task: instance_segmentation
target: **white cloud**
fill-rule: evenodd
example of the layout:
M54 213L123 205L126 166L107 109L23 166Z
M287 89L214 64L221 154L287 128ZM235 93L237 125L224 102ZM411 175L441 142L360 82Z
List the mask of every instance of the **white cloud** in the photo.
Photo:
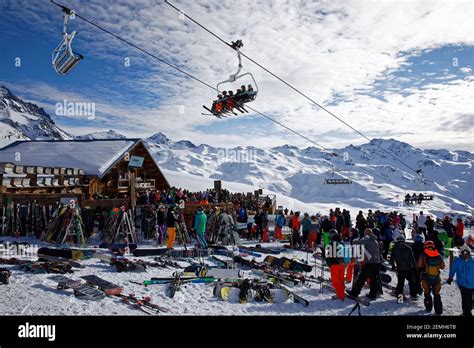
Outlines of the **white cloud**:
M474 149L468 140L460 141L459 135L430 128L448 116L462 113L472 106L472 82L467 79L425 88L413 88L409 97L404 97L396 90L384 93L385 101L357 93L371 88L376 79L382 79L401 67L407 68L407 57L399 54L404 51L414 54L448 44L474 45L471 24L473 17L471 1L346 1L342 2L278 0L259 1L249 0L211 2L202 0L192 2L177 0L176 5L229 41L242 38L245 44L243 51L324 105L331 102L336 94L349 101L330 108L348 122L368 133L400 132L399 139L417 144L431 139L465 143L467 149ZM262 136L234 135L231 128L221 136L208 136L196 130L196 126L222 121L201 117L201 104L210 104L215 92L184 77L77 20L73 23L80 31L76 43L85 55L105 59L104 70L98 73L121 85L120 89L102 90L88 98L95 98L101 113L116 116L110 119L100 118L102 128L116 127L140 136L162 131L175 138L189 138L194 141L223 145L230 143L251 144L267 146L289 141L276 125L260 130ZM179 14L162 2L143 0L128 3L120 1L105 4L99 0L84 2L76 0L68 2L78 13L127 38L212 84L225 79L235 70L236 58L233 52L194 24L180 18ZM244 71L252 71L262 91L252 107L275 116L280 121L314 138L343 134L323 145L338 146L363 140L321 110L317 110L304 99L244 59ZM49 3L22 0L5 2L1 9L14 16L21 14L33 28L44 31L49 37L56 36L61 24L61 12ZM152 107L135 104L131 94L134 90L148 93L150 99L166 94L166 101ZM61 94L58 90L43 88L37 90L38 99L47 95L52 101ZM112 104L107 101L107 93L124 94L122 104ZM122 68L123 57L132 57L132 67ZM407 129L416 129L416 136L405 135ZM179 115L179 105L184 105L186 113ZM110 74L110 67L118 69L118 74ZM298 146L305 143L295 139ZM83 90L78 85L76 94Z

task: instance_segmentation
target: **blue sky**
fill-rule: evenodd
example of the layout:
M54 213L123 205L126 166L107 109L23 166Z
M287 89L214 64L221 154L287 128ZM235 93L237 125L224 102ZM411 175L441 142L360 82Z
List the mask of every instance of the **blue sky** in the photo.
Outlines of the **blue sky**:
M389 136L422 147L474 150L472 143L474 73L473 12L471 3L462 1L344 1L335 3L279 0L275 1L221 1L218 8L213 1L178 1L174 3L230 41L241 37L246 45L242 50L372 137ZM270 146L287 143L305 147L309 144L259 116L253 115L225 120L202 116L202 104L210 104L214 95L212 91L134 50L76 18L70 21L70 30L78 30L74 49L86 57L67 77L56 75L50 64L51 52L61 39L62 12L45 0L3 0L0 4L0 81L21 97L44 106L60 127L75 135L112 129L130 136L147 136L160 131L175 139L189 139L196 143L231 146L245 145ZM213 85L226 78L236 69L236 58L233 52L165 5L152 0L138 0L132 4L122 1L91 1L66 0L62 2L89 19L128 39ZM262 91L253 106L328 147L362 143L362 139L255 66L244 60L244 71L252 71ZM97 116L95 120L54 115L54 105L64 100L95 103ZM16 57L21 58L21 68L14 65ZM217 21L219 17L233 18L233 21ZM130 59L131 66L124 66L125 59Z

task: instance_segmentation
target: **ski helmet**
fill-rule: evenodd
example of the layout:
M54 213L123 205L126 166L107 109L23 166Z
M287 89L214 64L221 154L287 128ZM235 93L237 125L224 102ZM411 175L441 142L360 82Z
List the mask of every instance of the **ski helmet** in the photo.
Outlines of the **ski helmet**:
M395 238L395 242L397 243L401 242L405 242L405 236L401 234L399 235Z
M470 247L466 244L465 244L460 248L460 252L462 253L466 252L470 254L471 252L471 251Z
M429 240L425 242L424 247L426 249L435 249L436 247L434 242Z
M423 235L419 234L418 234L414 237L414 241L420 243L424 243L424 239Z

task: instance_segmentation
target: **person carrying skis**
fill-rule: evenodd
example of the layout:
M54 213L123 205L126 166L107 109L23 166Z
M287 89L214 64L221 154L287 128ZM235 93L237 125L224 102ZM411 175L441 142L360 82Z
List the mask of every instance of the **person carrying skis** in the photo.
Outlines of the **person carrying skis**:
M405 237L400 233L395 240L395 245L392 250L390 261L392 267L396 272L398 280L395 293L398 298L403 297L403 291L405 280L408 280L410 295L412 299L417 299L417 289L415 283L416 262L411 248L405 241Z
M424 294L424 302L426 310L429 314L432 311L434 303L435 314L442 315L443 309L440 293L441 287L440 271L446 267L443 259L436 248L435 243L431 241L426 241L424 245L424 250L419 259L417 265L417 267L421 273L421 282ZM433 293L433 298L430 294Z
M277 240L282 240L283 238L282 231L283 227L285 224L286 220L284 214L283 216L283 211L279 210L278 214L275 219L275 232L274 239Z
M300 212L296 212L290 221L292 230L292 243L294 248L301 248L302 244L300 236L301 223L299 218L300 214Z
M163 243L166 232L166 217L165 206L161 205L160 205L156 215L157 217L156 221L157 227L157 233L158 231L157 239L158 245L162 245Z
M204 212L202 207L198 207L197 213L195 217L194 227L198 243L200 248L203 249L207 249L207 244L205 236L206 231L207 217L205 213Z
M471 257L471 250L469 246L463 245L460 249L461 253L452 263L447 282L448 286L452 284L454 276L457 277L456 281L458 285L461 295L463 316L472 316L472 300L474 289L474 261Z
M337 231L338 230L330 230L330 236L331 244L326 247L326 256L325 260L330 270L331 280L333 286L335 290L336 294L332 299L339 299L344 302L345 298L345 289L344 274L345 270L344 259L340 255L343 247L341 238Z
M380 246L375 235L373 233L372 229L367 228L364 232L364 238L358 240L354 240L352 244L363 246L365 251L364 254L364 263L355 283L351 291L347 292L354 297L358 297L366 281L370 279L370 293L366 296L370 299L375 300L378 292L378 280L380 276L380 269L381 261Z

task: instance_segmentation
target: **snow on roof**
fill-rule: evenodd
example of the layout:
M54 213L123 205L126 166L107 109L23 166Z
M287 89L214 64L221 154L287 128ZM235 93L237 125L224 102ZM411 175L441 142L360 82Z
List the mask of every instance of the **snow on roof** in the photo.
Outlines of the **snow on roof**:
M109 139L107 140L79 140L57 141L18 141L0 150L0 162L10 162L18 165L51 167L72 168L76 168L83 169L86 175L95 176L101 176L118 160L128 151L138 143L141 139Z

